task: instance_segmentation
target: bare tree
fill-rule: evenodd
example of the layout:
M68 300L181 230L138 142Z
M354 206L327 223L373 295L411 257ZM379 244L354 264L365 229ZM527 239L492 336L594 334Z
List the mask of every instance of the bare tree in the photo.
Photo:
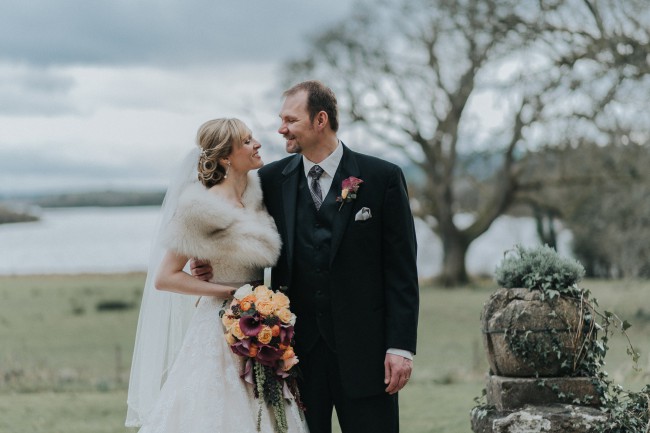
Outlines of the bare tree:
M531 189L521 196L536 208L546 210L553 219L560 220L573 233L573 252L586 268L588 277L650 277L650 176L647 169L650 164L650 146L633 142L622 145L620 138L612 137L610 144L604 146L585 141L577 145L553 148L527 155L527 172L521 176L520 182L531 185L536 182L545 186L539 189Z
M331 85L341 99L342 113L376 140L398 150L424 174L425 181L415 189L418 214L426 218L443 242L443 283L450 286L468 281L464 258L471 242L481 235L516 200L521 191L537 185L521 185L518 178L525 169L521 156L543 144L566 142L566 134L597 136L605 129L611 129L629 109L619 99L621 88L643 81L649 68L643 47L648 41L647 20L640 0L588 0L522 1L514 0L383 0L357 2L352 17L312 37L310 55L287 66L288 80L319 77ZM461 210L458 199L459 183L476 189L479 198L471 225L461 228L454 216ZM466 154L499 154L498 165L487 175L475 171ZM481 120L487 108L496 112L492 125ZM494 100L496 107L486 107L485 98Z

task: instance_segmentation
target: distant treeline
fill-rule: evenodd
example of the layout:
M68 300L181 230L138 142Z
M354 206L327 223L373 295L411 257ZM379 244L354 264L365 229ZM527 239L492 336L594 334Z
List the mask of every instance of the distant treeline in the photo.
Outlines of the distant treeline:
M0 224L11 223L28 222L33 221L37 221L39 218L36 216L23 211L11 209L10 207L0 204Z
M129 192L107 191L99 191L97 192L69 193L45 196L22 197L18 199L0 201L0 224L37 221L40 219L38 215L38 208L85 207L157 206L161 205L165 195L165 191L151 192Z
M165 194L165 191L153 192L128 192L106 191L101 191L97 192L70 193L34 198L33 203L41 207L87 207L91 206L108 207L131 206L148 206L161 205Z

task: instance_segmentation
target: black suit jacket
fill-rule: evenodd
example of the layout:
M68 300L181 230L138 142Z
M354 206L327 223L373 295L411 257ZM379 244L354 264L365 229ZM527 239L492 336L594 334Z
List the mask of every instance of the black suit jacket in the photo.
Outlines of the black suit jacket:
M352 175L363 180L355 200L344 204L335 217L332 228L330 267L331 310L333 319L338 360L345 391L354 398L383 393L386 386L383 382L385 353L388 348L404 349L415 353L419 300L416 260L416 237L403 174L398 166L377 158L353 152L344 146L344 153L332 185L340 196L342 180ZM272 288L286 286L289 294L302 288L292 286L293 253L296 221L296 205L299 176L304 176L301 155L295 155L267 165L259 170L266 208L274 219L283 241L282 251L278 262L272 271ZM364 207L371 209L372 217L365 221L355 221L355 214Z

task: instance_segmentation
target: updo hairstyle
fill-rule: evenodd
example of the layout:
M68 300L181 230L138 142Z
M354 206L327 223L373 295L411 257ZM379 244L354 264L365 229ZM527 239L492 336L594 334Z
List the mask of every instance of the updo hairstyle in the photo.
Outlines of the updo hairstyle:
M205 186L209 188L219 183L224 179L226 172L226 168L218 163L220 159L228 157L231 153L234 145L241 146L245 138L251 134L250 130L241 120L234 118L220 118L205 122L199 129L197 133L197 144L201 150L201 154L198 164L198 179Z

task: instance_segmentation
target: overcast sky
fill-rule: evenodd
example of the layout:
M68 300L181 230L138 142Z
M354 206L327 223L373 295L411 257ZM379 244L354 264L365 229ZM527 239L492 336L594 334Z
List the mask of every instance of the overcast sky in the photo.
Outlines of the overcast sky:
M264 158L271 160L282 155L283 141L275 132L280 104L278 66L288 59L298 57L307 49L305 41L309 35L345 17L349 7L348 1L325 2L273 0L29 0L0 2L0 197L15 193L105 189L137 189L164 186L170 170L193 143L197 128L204 121L215 117L236 116L247 122L262 141Z

